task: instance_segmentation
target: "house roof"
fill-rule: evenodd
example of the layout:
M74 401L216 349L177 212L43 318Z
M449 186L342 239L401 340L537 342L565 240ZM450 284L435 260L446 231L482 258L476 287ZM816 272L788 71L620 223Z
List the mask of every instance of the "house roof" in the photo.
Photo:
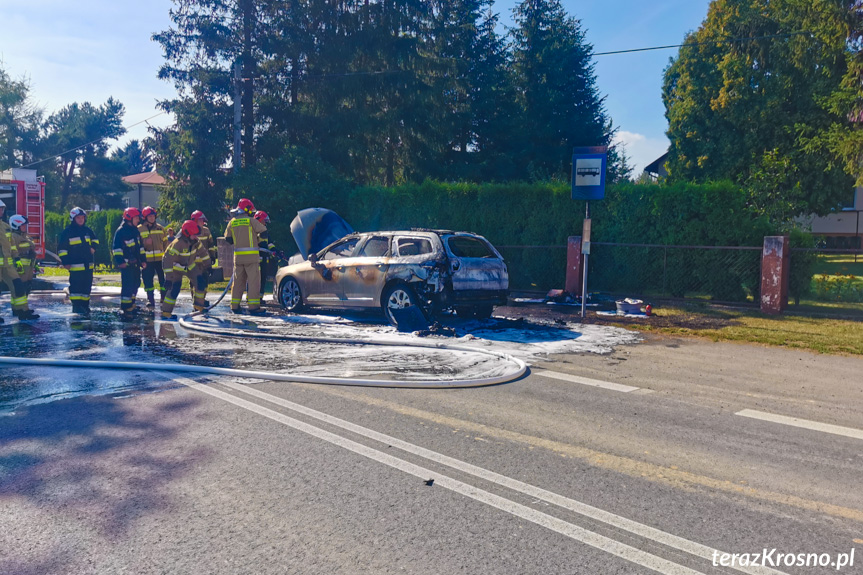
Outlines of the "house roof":
M644 172L656 174L660 174L660 169L663 167L667 160L670 152L666 152L661 156L648 165L644 168Z
M123 177L122 179L125 183L135 185L139 184L162 185L166 184L166 180L156 172L152 171L153 172L146 172Z

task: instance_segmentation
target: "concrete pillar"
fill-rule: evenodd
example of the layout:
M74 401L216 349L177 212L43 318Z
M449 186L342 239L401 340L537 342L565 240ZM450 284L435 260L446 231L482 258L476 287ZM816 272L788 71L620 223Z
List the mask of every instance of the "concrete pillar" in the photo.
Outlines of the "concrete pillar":
M582 250L582 236L569 236L567 246L567 263L565 281L565 291L570 294L577 296L581 295L582 288L583 268L584 257L581 252Z
M233 274L233 246L226 241L223 237L216 238L217 244L218 261L223 273L223 278L230 278Z
M761 297L760 308L763 313L772 314L779 314L788 307L790 257L789 236L768 236L764 238L761 269Z

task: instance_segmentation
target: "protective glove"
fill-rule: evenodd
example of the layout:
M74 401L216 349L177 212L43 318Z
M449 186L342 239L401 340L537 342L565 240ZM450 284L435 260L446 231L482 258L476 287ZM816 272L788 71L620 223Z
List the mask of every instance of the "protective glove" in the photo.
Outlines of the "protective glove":
M25 270L24 264L17 258L15 258L14 262L16 269L19 274L23 274Z

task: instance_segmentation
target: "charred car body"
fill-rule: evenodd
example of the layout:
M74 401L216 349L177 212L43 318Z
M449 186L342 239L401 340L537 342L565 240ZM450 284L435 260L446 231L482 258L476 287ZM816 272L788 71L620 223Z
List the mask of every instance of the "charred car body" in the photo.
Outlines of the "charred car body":
M453 309L460 315L484 318L490 316L495 305L506 305L508 289L508 272L502 257L492 245L482 237L472 233L425 229L357 233L332 211L314 208L299 213L290 227L301 251L276 273L276 294L279 302L287 311L296 312L306 306L326 308L381 308L391 323L396 323L392 310L418 306L428 318L445 309ZM325 241L325 247L316 250Z

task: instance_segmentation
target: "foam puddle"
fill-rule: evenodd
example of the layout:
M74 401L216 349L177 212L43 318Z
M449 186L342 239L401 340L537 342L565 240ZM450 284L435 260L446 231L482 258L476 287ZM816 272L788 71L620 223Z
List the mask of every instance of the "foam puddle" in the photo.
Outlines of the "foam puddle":
M228 339L192 334L176 324L145 316L126 324L116 318L117 305L107 301L94 300L92 317L86 320L71 314L70 305L56 298L42 298L32 306L43 318L32 322L7 321L0 336L0 355L117 361L183 363L334 377L414 380L432 379L449 380L482 378L511 373L512 363L497 357L464 351L408 347L399 344L414 342L436 342L495 351L515 356L530 364L557 354L588 353L609 353L616 347L641 341L637 333L609 326L552 323L499 317L481 321L445 316L441 322L455 330L456 336L420 336L400 333L375 314L312 314L262 317L234 316L222 305L200 321L210 327L242 328L265 333L385 342L387 346L369 346L344 344ZM145 374L112 370L71 370L56 368L5 368L0 383L0 413L12 411L16 406L74 396L153 389L152 379ZM191 300L182 294L175 312L179 315L191 312Z

